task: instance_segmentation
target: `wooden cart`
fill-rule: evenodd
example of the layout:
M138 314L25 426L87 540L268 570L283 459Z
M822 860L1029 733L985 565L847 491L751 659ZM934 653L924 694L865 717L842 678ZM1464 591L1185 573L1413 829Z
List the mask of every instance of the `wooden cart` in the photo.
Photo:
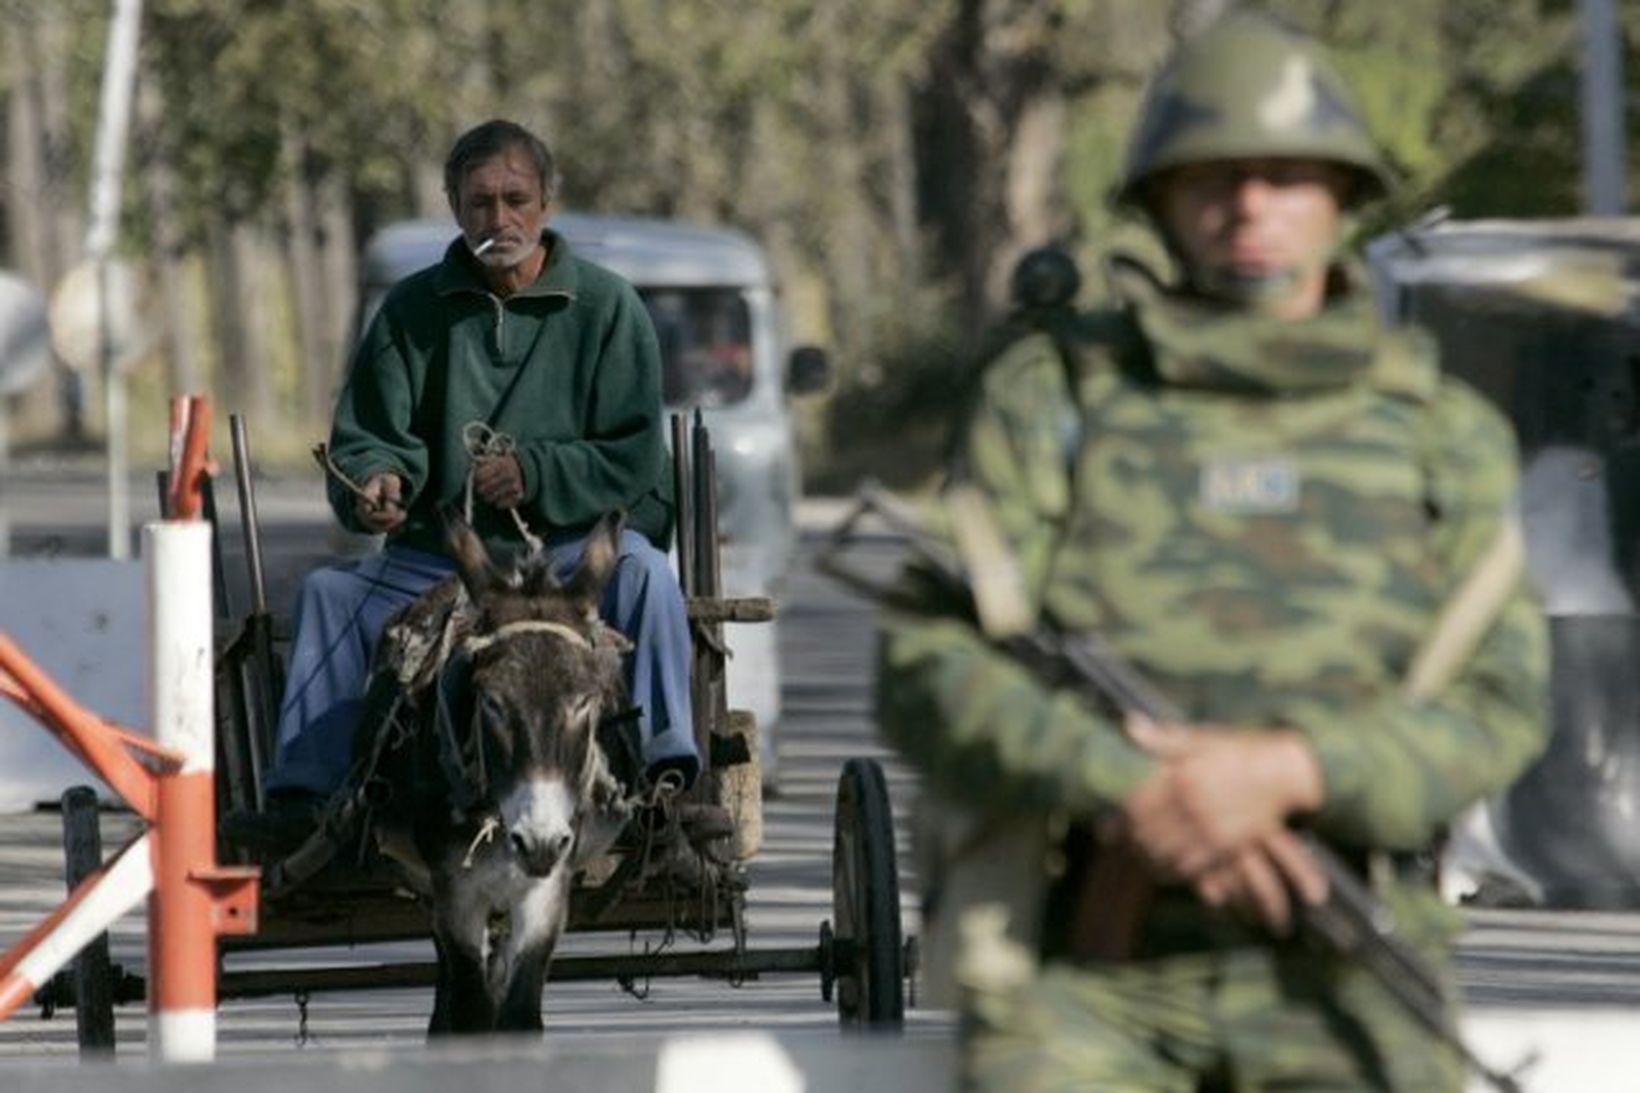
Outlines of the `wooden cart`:
M714 463L710 439L697 411L692 423L679 413L671 419L678 515L679 567L694 634L691 684L695 729L704 772L690 794L723 807L734 821L731 835L662 855L652 854L654 813L633 822L611 850L576 875L568 931L614 935L657 934L675 942L646 953L626 944L605 954L559 956L550 964L549 980L612 979L628 984L662 976L710 976L738 985L769 973L817 973L822 999L834 1002L842 1024L894 1029L903 1023L907 977L914 972L915 942L902 937L892 812L882 769L869 757L845 761L837 787L832 862L833 918L819 923L814 945L787 949L754 949L746 931L747 864L761 843L762 805L755 723L750 713L726 709L723 623L771 620L775 605L763 598L730 599L722 595ZM266 607L260 533L243 422L235 417L231 432L251 602L246 615L220 621L218 666L218 813L262 807L261 776L271 757L282 675L280 650L290 635ZM222 940L224 952L344 946L427 938L431 933L426 907L401 889L389 862L355 850L349 860L318 869L288 860L265 871L259 932ZM76 1008L82 1050L112 1050L115 1005L142 999L147 984L94 947L41 992L45 1005ZM436 965L420 963L228 970L219 975L219 998L433 985ZM65 846L71 878L96 867L100 857L95 796L89 792L64 798ZM226 591L220 549L214 579Z

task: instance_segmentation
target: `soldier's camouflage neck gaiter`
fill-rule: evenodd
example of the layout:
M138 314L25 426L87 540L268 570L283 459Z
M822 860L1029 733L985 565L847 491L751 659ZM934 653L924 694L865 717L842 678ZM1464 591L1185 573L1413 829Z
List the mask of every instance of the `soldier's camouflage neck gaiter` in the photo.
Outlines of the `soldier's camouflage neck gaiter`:
M1168 385L1231 392L1275 395L1332 389L1360 382L1402 389L1424 387L1408 370L1409 362L1389 359L1384 352L1388 339L1360 272L1345 266L1334 267L1337 289L1317 316L1295 320L1277 319L1169 290L1150 271L1132 259L1120 259L1112 265L1115 288L1140 328L1157 374Z

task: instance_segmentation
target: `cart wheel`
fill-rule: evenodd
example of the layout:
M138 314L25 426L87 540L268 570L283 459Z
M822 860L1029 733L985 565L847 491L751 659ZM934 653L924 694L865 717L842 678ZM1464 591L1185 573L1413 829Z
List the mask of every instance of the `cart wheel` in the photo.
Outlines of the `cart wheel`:
M108 934L99 935L74 958L70 969L74 990L77 1041L83 1057L108 1057L115 1051L114 981L115 974L110 961ZM61 799L66 882L70 891L103 865L97 795L90 787L78 786L65 791Z
M846 762L839 783L836 804L833 860L835 997L842 1024L886 1028L900 1028L904 1017L904 972L899 897L892 815L882 768L875 760L856 758Z

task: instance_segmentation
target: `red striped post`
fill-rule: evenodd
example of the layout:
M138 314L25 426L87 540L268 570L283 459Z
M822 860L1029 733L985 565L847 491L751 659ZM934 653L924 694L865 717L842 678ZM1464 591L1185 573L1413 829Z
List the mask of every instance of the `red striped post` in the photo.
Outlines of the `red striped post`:
M214 663L210 525L200 520L200 478L204 474L210 409L202 396L174 402L169 521L144 527L144 555L147 560L153 728L157 742L181 756L181 767L160 777L154 841L154 888L149 911L150 980L149 985L150 1044L156 1058L164 1062L209 1061L215 1055L216 939L219 934L254 929L256 871L218 867L215 857L214 733Z

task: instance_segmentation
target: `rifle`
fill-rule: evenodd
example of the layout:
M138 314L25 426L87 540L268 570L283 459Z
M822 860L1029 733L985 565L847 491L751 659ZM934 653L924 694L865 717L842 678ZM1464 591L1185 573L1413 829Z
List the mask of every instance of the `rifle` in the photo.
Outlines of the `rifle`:
M855 505L836 526L816 560L816 568L884 607L915 610L922 606L893 585L842 561L858 537L856 529L866 516L874 516L905 541L921 564L920 571L979 620L1003 619L991 640L1033 672L1057 685L1069 685L1109 703L1121 713L1139 713L1160 724L1185 724L1183 711L1096 633L1069 632L1057 625L1047 608L1037 621L1024 619L1016 580L998 579L987 560L1000 567L1009 561L988 525L967 523L967 533L980 535L982 541L962 543L962 556L925 528L917 515L881 486L868 481L857 490ZM1307 941L1363 967L1419 1024L1456 1053L1464 1065L1501 1093L1524 1093L1518 1075L1533 1062L1530 1058L1511 1072L1498 1071L1479 1058L1446 1016L1441 980L1419 953L1396 933L1392 912L1360 880L1339 855L1309 832L1298 836L1327 881L1327 900L1319 905L1297 900L1299 932ZM980 564L964 566L963 559L976 557Z

